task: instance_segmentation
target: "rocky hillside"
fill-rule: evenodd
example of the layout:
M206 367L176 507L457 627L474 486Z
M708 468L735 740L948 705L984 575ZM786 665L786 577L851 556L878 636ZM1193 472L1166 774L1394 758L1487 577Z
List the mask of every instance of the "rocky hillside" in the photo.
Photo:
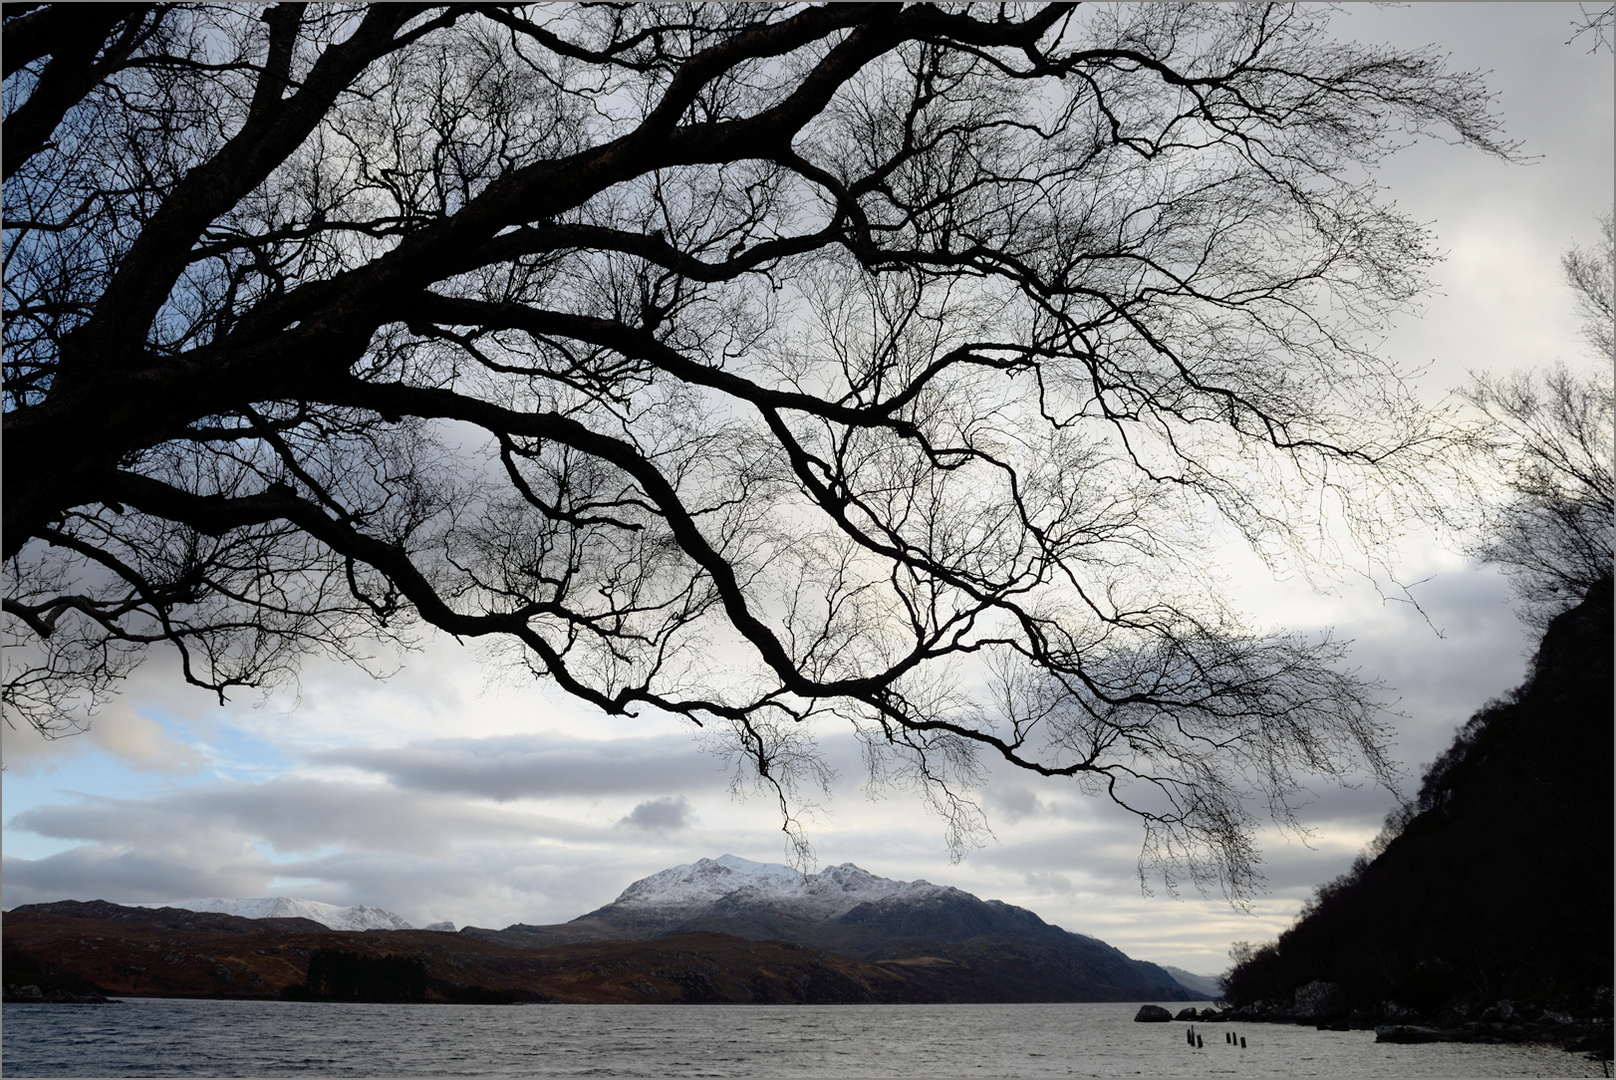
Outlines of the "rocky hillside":
M1449 1028L1468 1023L1498 1024L1549 1017L1610 1015L1613 953L1612 816L1613 787L1612 592L1608 576L1574 609L1554 619L1542 640L1528 681L1516 692L1482 710L1461 730L1453 745L1427 772L1411 816L1389 821L1384 851L1322 889L1303 917L1274 944L1252 951L1227 977L1227 997L1237 1005L1306 1017L1357 1014L1385 1019L1425 1019Z

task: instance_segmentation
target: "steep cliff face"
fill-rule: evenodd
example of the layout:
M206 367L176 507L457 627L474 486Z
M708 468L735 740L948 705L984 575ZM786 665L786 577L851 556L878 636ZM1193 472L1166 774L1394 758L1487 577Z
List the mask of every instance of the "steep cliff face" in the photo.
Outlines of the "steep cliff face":
M1542 640L1528 681L1516 692L1482 710L1465 726L1452 748L1427 771L1416 814L1375 860L1321 889L1317 900L1292 929L1236 967L1227 982L1231 1002L1294 1005L1298 989L1329 999L1329 1012L1380 1011L1387 1002L1430 1015L1449 1009L1464 1014L1506 998L1518 1007L1589 1012L1612 982L1613 836L1612 588L1608 576L1574 609L1554 619Z

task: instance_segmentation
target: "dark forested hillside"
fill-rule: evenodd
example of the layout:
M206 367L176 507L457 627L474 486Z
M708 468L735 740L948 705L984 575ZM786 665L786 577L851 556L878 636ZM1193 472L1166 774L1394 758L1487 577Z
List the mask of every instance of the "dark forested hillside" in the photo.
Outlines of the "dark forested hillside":
M1451 748L1429 768L1411 812L1389 822L1385 850L1320 890L1299 921L1276 942L1246 954L1228 976L1228 997L1239 1006L1261 1002L1311 1015L1357 1011L1392 1016L1402 1009L1434 1017L1448 1010L1473 1016L1476 1009L1510 998L1517 1011L1609 1012L1613 946L1612 585L1608 576L1592 588L1580 605L1552 620L1525 685L1474 715Z

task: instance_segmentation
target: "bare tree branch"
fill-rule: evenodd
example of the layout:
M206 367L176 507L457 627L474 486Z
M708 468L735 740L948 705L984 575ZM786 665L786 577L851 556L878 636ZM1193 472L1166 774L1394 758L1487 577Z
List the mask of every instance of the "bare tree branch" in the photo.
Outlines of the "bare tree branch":
M289 677L311 651L365 664L426 628L516 642L518 663L609 714L654 707L698 724L775 798L793 838L825 769L812 750L815 723L846 722L865 740L873 777L918 785L958 851L984 827L970 794L986 759L1077 783L1138 813L1146 828L1143 869L1243 898L1256 886L1253 807L1294 825L1297 794L1311 776L1390 775L1373 685L1341 671L1339 644L1252 632L1218 591L1209 534L1226 528L1267 560L1328 568L1338 528L1381 551L1450 436L1364 341L1419 297L1433 253L1424 232L1381 200L1366 169L1413 131L1441 133L1509 157L1483 86L1435 57L1335 42L1322 11L1282 5L1214 6L181 5L70 15L53 4L6 18L4 426L6 718L53 734L80 727L153 643L178 649L187 679L219 696Z

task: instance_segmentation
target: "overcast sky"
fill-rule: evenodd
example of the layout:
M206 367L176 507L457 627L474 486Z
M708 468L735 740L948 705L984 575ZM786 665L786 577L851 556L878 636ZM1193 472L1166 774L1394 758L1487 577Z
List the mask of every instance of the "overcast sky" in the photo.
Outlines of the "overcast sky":
M782 862L787 851L770 800L732 796L727 765L672 720L603 718L539 685L509 682L453 640L431 640L387 681L316 661L306 666L299 691L222 706L181 682L169 657L155 654L88 734L51 743L5 731L3 906L65 898L147 902L214 896L284 895L384 906L418 925L439 920L487 926L564 921L612 900L629 882L677 863L726 854ZM1345 7L1334 24L1341 35L1408 46L1436 43L1461 67L1488 71L1510 134L1533 161L1514 165L1441 143L1417 146L1388 162L1381 175L1401 208L1432 226L1447 257L1423 318L1404 320L1383 348L1403 363L1427 368L1419 386L1434 401L1473 371L1586 361L1558 259L1570 243L1591 244L1613 201L1613 57L1567 42L1577 4L1426 4L1405 8ZM941 822L908 790L865 791L856 744L828 726L820 742L840 777L809 831L821 867L849 861L884 877L929 880L1025 906L1054 924L1102 938L1134 956L1209 973L1223 970L1231 941L1270 939L1286 926L1315 885L1345 870L1394 802L1384 789L1320 786L1304 817L1312 836L1263 835L1266 893L1245 913L1216 897L1142 895L1135 869L1141 835L1135 821L1059 783L995 775L980 796L996 836L957 865L949 861ZM1425 615L1349 576L1325 592L1232 563L1248 613L1268 628L1325 629L1355 640L1353 663L1387 683L1399 702L1396 753L1412 780L1474 709L1522 679L1527 645L1500 578L1439 547L1412 543L1401 562Z

